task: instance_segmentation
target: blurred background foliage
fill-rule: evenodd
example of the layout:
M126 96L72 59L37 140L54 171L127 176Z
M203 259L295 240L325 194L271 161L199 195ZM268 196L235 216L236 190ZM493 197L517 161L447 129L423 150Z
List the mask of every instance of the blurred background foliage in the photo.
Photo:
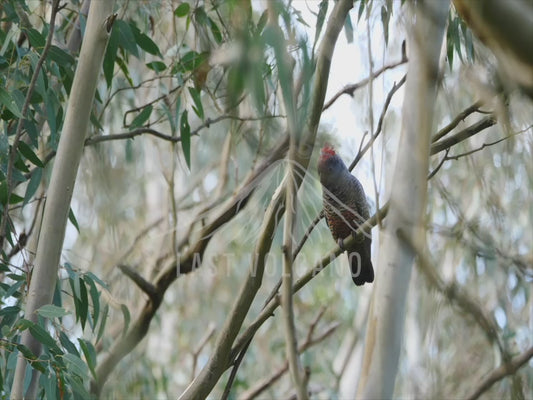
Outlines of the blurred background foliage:
M255 2L237 0L175 1L117 1L118 16L110 38L73 199L71 222L68 226L55 305L69 312L66 317L53 310L51 316L56 325L42 325L66 354L75 354L72 363L85 365L78 374L52 355L43 361L43 395L50 399L53 383L60 375L68 395L83 397L94 366L144 304L145 296L118 267L126 265L150 281L157 275L161 260L179 256L184 244L195 242L201 227L240 186L252 169L285 137L286 114L279 91L295 85L298 117L307 118L314 59L332 2ZM498 75L495 59L451 8L435 132L450 126L457 132L488 116L495 124L433 156L427 206L427 255L432 265L416 269L411 282L403 348L395 395L402 397L465 397L489 371L532 345L533 213L533 138L531 101ZM13 356L20 330L33 328L20 323L31 256L31 234L36 231L76 63L77 50L68 47L81 6L79 1L67 1L56 24L53 42L32 95L9 179L10 152L31 77L49 32L49 2L7 0L0 7L0 114L2 118L0 192L6 236L2 251L2 394L7 397L13 371ZM240 214L214 234L199 270L181 277L169 288L146 339L117 366L102 397L175 398L206 363L216 337L250 265L264 212L284 174L284 161L271 166L258 182L252 198ZM310 368L310 389L320 398L350 398L356 380L372 286L355 289L349 277L345 258L339 258L295 297L297 333L303 343L310 330L327 336L303 353L302 363ZM353 172L363 181L373 210L387 202L388 175L399 137L401 99L410 97L400 87L378 127L387 94L407 71L401 62L337 101L325 111L318 143L333 142L346 162L351 162L374 131L380 135ZM327 101L344 86L363 80L372 72L401 59L407 21L402 2L356 0L334 58ZM285 364L284 338L276 315L258 331L239 370L231 398L246 398L248 391ZM321 191L313 161L300 192L296 243L321 210ZM317 225L295 263L297 275L316 263L334 244L323 221ZM276 234L262 286L244 326L256 316L281 274L281 235ZM533 369L525 368L490 388L489 396L522 398L532 395ZM282 398L292 393L287 373L262 392L264 398ZM276 45L287 47L295 80L289 81L275 60ZM268 36L269 13L277 15L285 40L278 43ZM228 374L216 386L212 398L220 398ZM379 253L379 231L374 229L374 254ZM457 292L478 306L466 308ZM478 321L480 311L494 332ZM468 108L472 110L454 122L455 117ZM439 279L428 279L428 267ZM85 16L78 21L83 31Z

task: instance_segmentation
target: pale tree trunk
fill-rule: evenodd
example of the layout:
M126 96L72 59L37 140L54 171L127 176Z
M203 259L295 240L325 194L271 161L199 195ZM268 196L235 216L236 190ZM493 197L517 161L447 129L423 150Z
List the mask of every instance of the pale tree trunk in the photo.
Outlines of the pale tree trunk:
M64 124L50 181L36 256L25 311L25 318L34 322L38 321L36 311L43 305L51 303L57 279L57 273L74 184L82 152L97 83L113 19L112 14L114 1L96 1L91 5L84 39L71 91ZM36 398L38 375L37 371L33 370L32 383L28 392L24 396L24 381L27 365L26 360L19 353L11 395L11 399ZM22 336L21 342L37 355L41 354L41 344L26 329Z
M402 234L419 244L423 242L423 220L426 202L427 179L433 115L438 82L438 66L449 6L449 0L429 0L411 3L410 28L408 34L409 64L404 98L402 128L397 159L391 183L390 206L382 237L372 304L368 322L362 368L358 389L358 398L392 398L398 365L403 333L406 301L414 255L400 238Z
M68 51L73 55L78 53L80 49L82 37L81 26L81 19L87 17L91 0L84 0L84 1L80 9L80 13L75 23L70 35L67 46ZM26 265L33 265L39 239L42 220L42 209L39 205L35 207L35 211L37 214L34 224L34 229L29 239L26 247L27 251L27 258L25 261ZM41 133L41 137L39 155L45 156L44 147L45 138L47 133L42 131L47 129L44 116L40 114L40 118L38 122L38 129ZM46 190L47 186L44 177L42 178L37 193ZM53 91L59 91L61 83L55 79L52 85ZM30 144L30 139L26 135L22 137L26 143Z

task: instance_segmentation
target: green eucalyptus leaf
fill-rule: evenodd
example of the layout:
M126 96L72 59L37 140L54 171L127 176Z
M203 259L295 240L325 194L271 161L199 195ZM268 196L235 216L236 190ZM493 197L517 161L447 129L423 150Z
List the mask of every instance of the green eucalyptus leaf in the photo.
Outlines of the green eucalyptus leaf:
M98 330L96 341L97 343L101 339L105 330L105 328L109 311L109 307L106 303L105 305L102 312L102 316L100 320L100 326Z
M200 119L204 119L204 112L202 104L200 95L200 91L194 88L191 87L188 89L194 103L193 109Z
M41 307L36 311L38 314L45 318L49 318L49 319L58 317L62 317L69 314L69 312L63 308L50 304Z
M174 15L178 17L178 18L186 16L189 12L190 11L190 7L189 3L185 2L182 2L174 11Z
M126 305L122 304L121 305L121 310L123 315L124 323L123 334L124 336L127 332L128 331L131 319L131 316L129 311Z
M146 64L147 67L152 70L159 73L165 71L167 67L164 62L158 61L154 61Z
M143 109L134 119L128 128L133 129L142 126L148 121L150 117L153 110L153 109L152 105L148 105L148 106L143 108Z
M74 213L70 207L68 218L70 222L71 222L78 232L79 234L80 232L79 225Z
M136 27L133 25L131 25L133 34L136 42L138 46L146 52L150 54L162 57L162 55L157 45L150 37L143 33Z
M75 374L83 378L87 378L87 366L76 354L68 353L63 356L63 360L70 371Z
M315 30L314 47L318 41L318 39L322 30L327 12L329 3L329 0L322 0L319 5L319 9L317 17L316 28Z
M22 113L15 100L4 88L0 86L0 104L4 105L8 111L9 110L16 118L23 118L23 117Z
M30 180L26 188L25 197L24 195L23 205L26 205L33 197L37 191L39 187L42 177L43 169L41 168L36 168L32 173Z
M45 166L44 165L31 148L28 144L23 141L19 141L18 145L18 149L23 156L28 160L38 167L42 168Z
M86 360L88 366L93 378L96 378L96 371L95 371L97 355L94 346L89 342L83 339L78 339L79 343Z
M190 126L188 121L187 110L182 113L180 125L180 135L182 148L187 166L190 170Z
M79 287L80 291L79 302L80 308L78 309L80 322L83 330L85 329L85 325L87 320L89 305L87 289L84 282L80 276L79 279Z

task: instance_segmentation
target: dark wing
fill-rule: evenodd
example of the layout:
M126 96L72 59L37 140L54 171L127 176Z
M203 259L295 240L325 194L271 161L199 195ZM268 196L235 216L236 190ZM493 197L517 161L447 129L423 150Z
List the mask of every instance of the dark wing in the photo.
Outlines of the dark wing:
M357 218L359 224L363 222L369 218L369 209L364 190L362 185L357 178L350 174L350 190L352 194L350 197L348 206L350 207Z

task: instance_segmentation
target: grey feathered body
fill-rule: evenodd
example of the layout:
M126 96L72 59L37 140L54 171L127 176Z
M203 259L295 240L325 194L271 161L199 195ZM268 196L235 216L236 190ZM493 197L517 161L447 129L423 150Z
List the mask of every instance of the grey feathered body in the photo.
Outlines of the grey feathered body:
M363 187L357 178L352 175L339 157L335 155L330 157L319 165L320 180L323 186L323 203L326 220L334 240L344 239L356 231L363 222L369 218L369 209ZM366 282L372 282L374 278L374 273L371 261L371 238L370 233L366 233L363 239L357 242L354 246L347 249L353 280L356 285L362 285Z

